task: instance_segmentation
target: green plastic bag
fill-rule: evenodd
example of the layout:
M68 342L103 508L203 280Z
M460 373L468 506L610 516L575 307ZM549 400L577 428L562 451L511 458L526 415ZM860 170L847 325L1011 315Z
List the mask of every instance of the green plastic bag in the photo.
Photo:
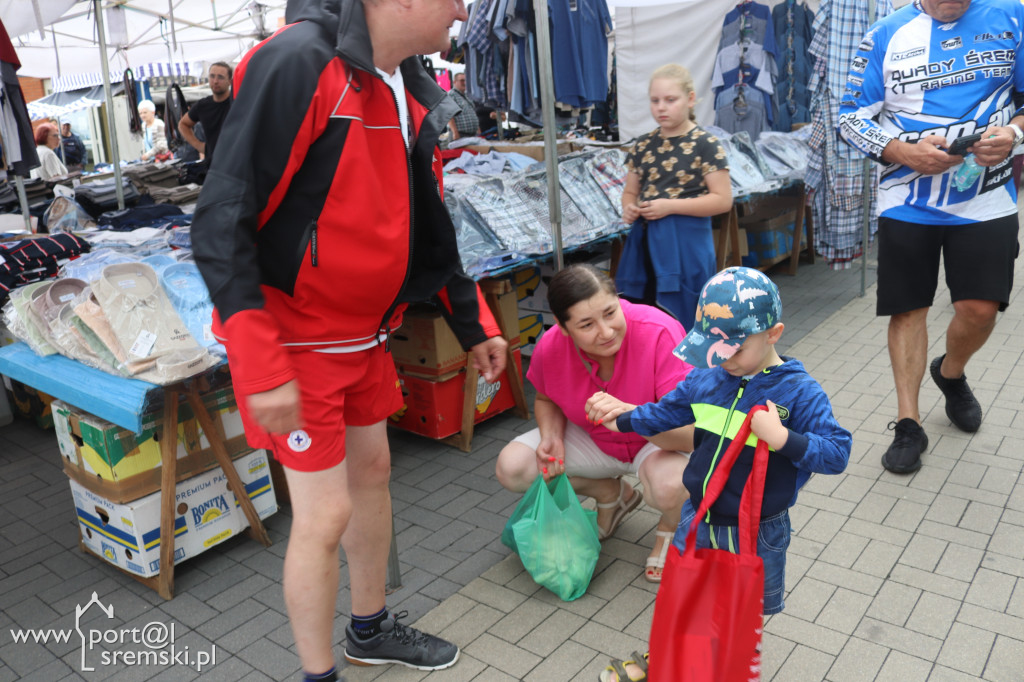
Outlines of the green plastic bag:
M502 533L501 539L504 544L518 553L526 569L538 584L548 589L565 601L575 600L584 594L591 580L600 551L595 511L583 509L567 477L563 473L545 484L542 476L538 476L512 514Z

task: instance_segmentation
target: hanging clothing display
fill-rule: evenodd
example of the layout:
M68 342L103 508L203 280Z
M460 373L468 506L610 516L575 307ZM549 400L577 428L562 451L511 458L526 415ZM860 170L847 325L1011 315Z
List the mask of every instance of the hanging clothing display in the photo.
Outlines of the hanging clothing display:
M726 15L712 78L712 88L715 95L715 125L731 133L745 129L754 140L761 131L769 129L774 121L774 97L777 74L777 49L775 32L771 11L767 6L748 0L744 0Z
M837 140L839 99L845 87L850 67L858 46L870 27L867 7L862 0L822 0L813 25L813 38L808 50L814 60L810 83L812 131L809 142L814 153L809 160L805 183L808 188L815 190L813 204L817 252L825 258L833 269L847 269L860 254L863 247L861 235L865 209L871 211L870 228L871 235L877 230L877 218L873 215L877 192L877 181L869 182L867 207L864 201L864 158L862 152ZM876 0L875 11L876 20L888 15L893 9L891 0Z
M550 22L550 35L558 38L551 41L552 63L556 101L572 107L587 107L605 101L608 91L608 43L607 36L613 27L606 0L573 0L548 3Z
M181 135L178 129L178 123L188 110L189 106L180 88L177 83L173 83L166 89L164 111L165 133L169 149L175 150L182 145L189 146Z
M469 18L462 26L457 42L466 64L467 94L472 101L493 109L515 112L520 120L532 123L541 119L536 27L532 2L528 0L478 0L468 7ZM606 102L609 88L608 61L608 37L613 27L606 0L574 0L570 2L549 2L549 20L551 40L552 65L555 101L564 108L575 110Z
M795 0L785 0L772 9L772 20L779 51L776 55L777 75L775 90L775 101L778 109L773 128L777 131L786 132L791 130L794 123L810 123L810 93L807 87L810 77L810 67L808 49L813 36L814 12L803 2Z
M36 150L33 131L24 96L16 72L22 66L2 21L0 21L0 153L0 168L11 171L18 175L27 177L32 169L39 167L40 163Z
M744 41L764 46L765 50L773 55L777 54L777 45L771 13L767 6L750 0L743 0L726 15L723 22L722 37L719 44L719 51L728 45Z

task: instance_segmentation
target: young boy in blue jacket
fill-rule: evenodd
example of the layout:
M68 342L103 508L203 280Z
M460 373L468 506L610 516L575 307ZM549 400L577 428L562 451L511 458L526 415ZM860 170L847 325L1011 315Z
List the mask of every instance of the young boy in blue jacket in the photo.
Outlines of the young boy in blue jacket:
M760 271L744 267L730 267L714 275L702 289L694 325L674 353L696 368L675 389L656 402L637 406L627 405L603 393L596 393L587 402L588 417L614 431L633 432L648 437L693 423L695 446L682 478L691 498L685 503L673 542L681 551L712 472L753 406L764 404L770 409L756 413L751 421L752 435L733 468L725 488L698 529L696 546L735 550L738 545L738 510L742 492L752 466L756 437L768 443L770 450L757 548L765 567L764 615L775 614L783 609L785 561L791 533L788 511L812 473L838 474L849 464L852 435L838 424L824 390L797 359L779 356L775 347L783 331L781 302L777 286Z

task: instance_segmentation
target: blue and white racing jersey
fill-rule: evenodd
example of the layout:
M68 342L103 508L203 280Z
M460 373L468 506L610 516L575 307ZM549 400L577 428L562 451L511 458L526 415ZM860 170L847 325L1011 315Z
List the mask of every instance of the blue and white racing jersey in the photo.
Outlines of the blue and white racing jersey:
M944 24L925 13L918 0L877 22L864 37L852 64L841 101L838 131L844 140L879 162L884 148L893 139L912 143L931 134L944 136L948 143L964 135L984 133L989 126L1005 126L1015 113L1014 90L1024 95L1024 72L1022 38L1024 7L1020 0L974 0L962 18ZM1009 160L988 168L972 186L961 192L952 182L957 166L939 175L923 175L901 164L884 164L879 185L879 215L908 222L931 224L963 224L1006 216L1016 211L1016 189L1010 181L1012 167Z

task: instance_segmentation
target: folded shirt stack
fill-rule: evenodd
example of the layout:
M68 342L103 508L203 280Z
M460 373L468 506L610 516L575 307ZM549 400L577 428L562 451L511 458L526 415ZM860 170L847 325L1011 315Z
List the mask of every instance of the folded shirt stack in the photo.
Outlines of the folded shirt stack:
M107 266L91 288L126 359L125 364L129 372L154 383L165 384L179 381L213 366L218 361L199 345L174 308L159 281L155 271L149 265L142 263L124 263Z
M114 179L84 183L75 189L75 200L96 219L104 212L118 209L118 204L116 190L116 183ZM133 206L138 200L140 195L136 187L129 178L122 178L123 195L126 206Z
M142 227L153 227L160 226L183 215L182 211L178 206L151 204L104 212L97 218L98 225L103 229L122 231L130 231Z
M57 273L60 265L71 259L90 251L90 243L71 233L62 233L25 239L14 242L0 243L0 303L4 300L11 291L22 285L54 277Z
M100 230L82 233L84 237L91 243L94 248L107 248L140 258L156 253L167 250L167 242L170 231L159 227L142 227L128 231Z
M159 187L150 188L150 196L158 203L186 204L194 201L198 198L201 188L198 184L192 183L182 185L169 188Z
M221 360L198 342L171 302L155 270L145 262L108 264L91 284L77 278L65 278L36 283L16 289L3 309L3 321L13 334L41 356L57 353L110 373L163 385L181 381L216 365ZM194 265L190 264L166 279L176 292L176 300L201 338L208 338L212 307ZM172 264L165 267L164 272L177 266Z
M160 281L172 304L196 341L201 345L221 355L227 355L223 345L218 343L212 332L213 305L207 288L196 265L192 263L175 262L164 267L160 272Z
M178 186L178 173L177 162L156 162L131 165L124 168L123 173L131 179L144 193L150 193L155 188L172 188Z

